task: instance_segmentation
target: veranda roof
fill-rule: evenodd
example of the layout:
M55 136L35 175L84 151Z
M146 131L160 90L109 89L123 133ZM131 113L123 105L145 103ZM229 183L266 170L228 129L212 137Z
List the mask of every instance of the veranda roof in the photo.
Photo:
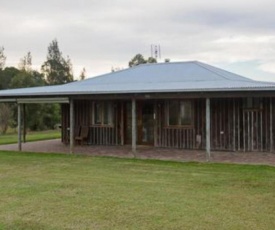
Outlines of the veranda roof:
M80 81L70 83L62 85L26 88L3 90L0 91L0 99L12 98L29 97L35 96L40 97L50 96L61 97L72 95L112 94L141 93L157 93L180 92L212 92L235 91L275 91L275 83L257 81L229 72L198 61L191 61L189 62L159 63L157 64L145 64L119 71L106 74Z

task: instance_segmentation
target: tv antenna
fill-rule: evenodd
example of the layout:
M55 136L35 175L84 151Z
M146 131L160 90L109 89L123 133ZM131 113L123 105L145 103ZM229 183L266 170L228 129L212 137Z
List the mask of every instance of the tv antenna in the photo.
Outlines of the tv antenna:
M161 49L160 45L152 44L151 45L151 57L157 59L155 60L161 59Z

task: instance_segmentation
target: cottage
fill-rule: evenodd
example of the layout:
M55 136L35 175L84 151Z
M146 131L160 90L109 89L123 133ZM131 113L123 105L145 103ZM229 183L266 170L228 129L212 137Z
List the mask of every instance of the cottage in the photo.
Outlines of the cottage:
M275 83L263 82L256 81L197 61L186 62L146 64L80 81L62 85L8 90L0 90L0 101L12 101L18 103L19 124L20 123L21 105L28 103L61 103L62 111L62 143L70 143L72 153L76 135L80 140L89 145L131 145L134 152L137 145L150 145L155 147L189 149L205 149L209 156L211 150L240 151L274 151L274 134ZM86 138L81 137L81 130L84 126L87 134ZM21 144L19 132L19 149Z

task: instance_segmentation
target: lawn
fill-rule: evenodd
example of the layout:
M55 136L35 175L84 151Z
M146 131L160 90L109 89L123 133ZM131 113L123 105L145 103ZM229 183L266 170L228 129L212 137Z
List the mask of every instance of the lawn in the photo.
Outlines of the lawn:
M26 136L26 140L27 142L34 141L42 140L55 139L61 138L61 131L59 130L49 130L47 131L29 132ZM18 139L18 134L16 133L11 133L13 134L0 135L0 145L6 144L10 144L17 143Z
M268 166L237 165L221 164L167 162L161 161L75 156L55 154L21 153L1 151L0 156L0 229L161 229L258 229L275 229L275 168Z

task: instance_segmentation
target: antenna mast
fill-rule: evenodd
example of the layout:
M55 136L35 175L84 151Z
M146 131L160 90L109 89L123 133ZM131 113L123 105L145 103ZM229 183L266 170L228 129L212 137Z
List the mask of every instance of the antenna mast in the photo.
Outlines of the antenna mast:
M151 57L156 59L157 60L161 60L161 49L160 45L152 44L151 45Z

